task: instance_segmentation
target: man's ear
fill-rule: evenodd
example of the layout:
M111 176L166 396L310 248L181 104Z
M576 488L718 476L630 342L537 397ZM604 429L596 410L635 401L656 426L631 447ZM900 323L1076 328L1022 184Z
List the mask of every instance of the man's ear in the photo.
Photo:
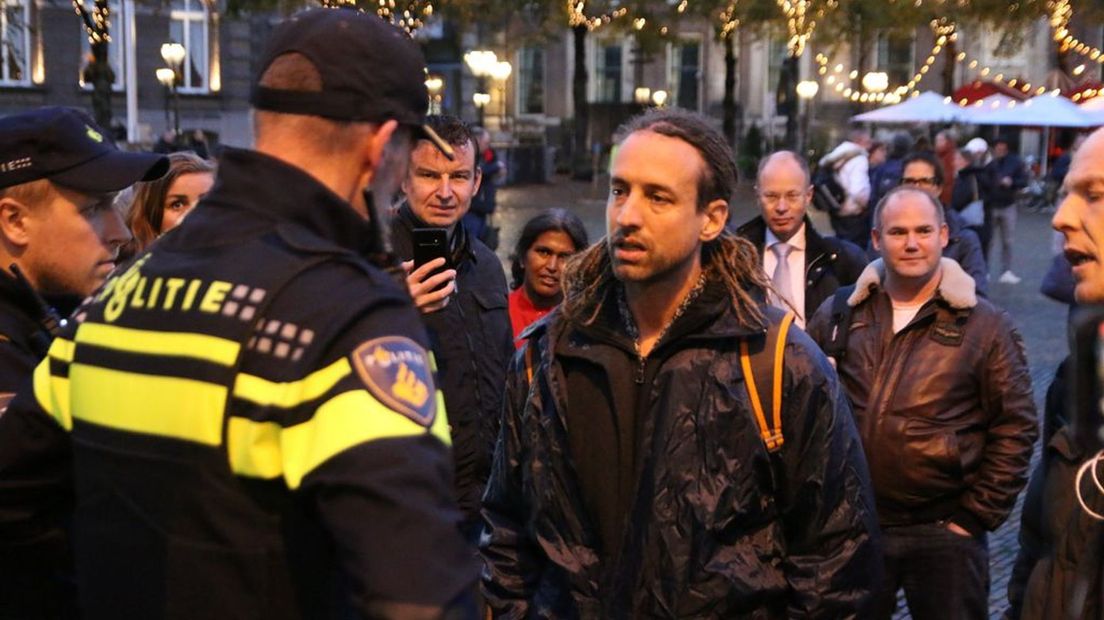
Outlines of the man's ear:
M366 136L362 144L362 153L365 161L369 163L371 171L366 182L371 183L379 169L384 157L384 153L391 138L398 127L398 122L394 120L389 120L377 126L370 134Z
M871 242L872 246L877 252L881 253L881 244L880 233L877 228L871 228Z
M699 238L703 242L711 241L717 238L723 231L726 225L729 211L728 202L722 199L716 199L707 204L703 212L705 218Z
M17 248L22 248L29 245L32 227L29 222L31 213L29 208L23 203L12 198L0 198L0 235L6 243Z
M482 170L479 164L477 160L474 170L474 182L473 195L478 193L480 187L483 179L482 174ZM475 156L478 158L478 152Z

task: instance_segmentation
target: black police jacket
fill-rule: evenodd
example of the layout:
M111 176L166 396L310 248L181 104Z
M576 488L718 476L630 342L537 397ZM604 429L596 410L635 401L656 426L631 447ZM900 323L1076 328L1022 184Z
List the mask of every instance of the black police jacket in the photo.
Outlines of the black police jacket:
M760 436L740 369L739 340L763 334L736 319L730 298L707 285L705 291L670 328L645 361L640 363L610 303L588 327L569 322L557 310L524 332L526 347L537 347L531 385L527 378L525 349L514 360L509 373L503 421L484 504L483 588L496 618L855 618L880 582L882 558L869 478L848 403L826 358L801 330L790 329L785 348L782 412L784 444L779 453L769 453ZM611 409L611 402L583 402L566 392L568 365L588 375L600 392L609 389L615 376L632 376L644 364L639 396L640 451L637 485L617 558L606 559L597 525L587 507L574 462L569 407L598 415Z
M438 370L439 384L450 417L458 501L468 523L478 522L480 504L489 469L500 417L506 369L515 350L507 305L507 286L502 266L496 255L480 241L470 236L462 225L458 224L450 238L452 264L456 271L457 292L443 310L423 315ZM412 230L424 226L404 203L392 223L392 239L396 254L405 261L413 256Z
M46 487L9 489L16 502L0 503L0 524L19 523L15 530L0 526L0 596L0 618L33 618L44 619L66 617L75 607L75 592L71 583L72 561L69 555L67 536L62 524L66 513L71 507L66 494L46 491ZM34 368L46 355L53 336L47 327L47 308L26 281L19 281L0 270L0 417L18 390L28 388ZM39 480L63 484L68 477L62 468L51 468L38 471ZM68 313L78 300L65 299L58 305ZM0 453L7 449L0 442Z
M471 553L460 535L452 491L446 415L438 407L424 333L406 292L391 278L360 260L369 236L366 223L343 201L302 171L255 152L226 149L214 189L181 226L155 243L81 309L35 372L34 393L18 396L1 420L0 505L15 501L8 490L36 483L37 435L70 435L75 494L74 545L82 611L87 618L206 618L401 617L409 604L443 607L467 590L475 576Z
M835 237L823 237L816 230L807 216L805 222L806 245L805 290L804 319L808 320L824 300L833 295L838 288L854 283L869 261L862 250L851 242ZM737 228L736 234L752 242L763 255L766 236L766 224L762 216L757 216Z

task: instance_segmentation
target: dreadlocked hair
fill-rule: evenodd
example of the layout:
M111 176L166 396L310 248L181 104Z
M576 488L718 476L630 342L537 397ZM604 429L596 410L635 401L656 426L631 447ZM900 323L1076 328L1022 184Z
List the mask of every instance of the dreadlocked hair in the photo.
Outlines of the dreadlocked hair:
M719 237L702 245L702 270L707 282L721 284L728 293L735 316L740 323L756 329L766 329L767 322L759 301L753 291L770 291L770 285L760 266L758 253L754 245L726 230ZM601 312L609 287L616 283L606 239L599 242L572 257L565 267L564 286L566 292L561 311L568 320L585 325L593 323Z

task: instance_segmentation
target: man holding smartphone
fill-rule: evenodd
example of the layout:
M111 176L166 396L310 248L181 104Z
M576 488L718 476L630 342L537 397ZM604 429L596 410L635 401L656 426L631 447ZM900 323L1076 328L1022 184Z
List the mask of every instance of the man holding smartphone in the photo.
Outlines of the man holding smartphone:
M470 129L458 118L442 116L427 118L427 122L454 150L454 159L448 159L428 141L418 141L412 152L408 173L402 185L406 197L391 225L395 251L404 261L408 288L427 326L441 389L450 415L458 503L465 517L463 530L473 543L479 536L479 507L497 433L506 368L514 349L508 312L506 278L497 256L462 225L461 219L468 211L482 179L476 160L477 142Z

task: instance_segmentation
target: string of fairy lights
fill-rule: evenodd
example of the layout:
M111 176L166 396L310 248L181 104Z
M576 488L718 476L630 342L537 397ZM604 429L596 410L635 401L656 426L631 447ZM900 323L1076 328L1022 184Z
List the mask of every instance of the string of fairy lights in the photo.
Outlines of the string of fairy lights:
M860 78L856 69L846 70L841 62L830 68L830 57L823 53L816 54L817 73L825 84L847 99L859 102L895 103L910 95L918 95L917 87L946 45L957 40L956 23L944 17L930 22L935 42L925 60L907 82L891 88L869 89L854 82ZM1077 39L1069 30L1073 9L1069 0L1049 0L1047 5L1053 38L1063 52L1074 52L1104 65L1104 51ZM801 56L816 27L816 21L809 13L814 0L776 0L786 20L788 38L787 47L790 56ZM433 2L427 0L377 0L376 14L412 33L424 26L424 21L434 14ZM90 44L109 42L110 8L105 4L94 3L91 10L85 8L83 0L72 0L75 11L82 19ZM587 15L587 0L565 0L571 28L582 25L592 31L629 16L628 7L622 7L597 15ZM953 58L956 63L965 63L970 70L978 69L978 76L1015 88L1026 94L1043 94L1048 89L1013 78L1009 79L962 51ZM740 25L736 12L737 1L733 1L717 14L722 38L731 36ZM357 0L321 0L324 7L355 6ZM838 6L838 0L828 0L819 7L815 15L821 17L828 11ZM634 17L631 26L639 31L647 25L647 17ZM1100 94L1091 89L1074 94L1075 100ZM680 14L686 11L690 0L680 0L675 9ZM1084 69L1083 64L1073 72L1078 76ZM660 34L667 34L667 27L661 27Z
M110 43L111 39L108 26L110 18L110 11L106 3L102 5L94 4L92 10L88 11L85 7L82 0L73 0L73 6L77 15L81 17L90 44L94 45L105 42Z

